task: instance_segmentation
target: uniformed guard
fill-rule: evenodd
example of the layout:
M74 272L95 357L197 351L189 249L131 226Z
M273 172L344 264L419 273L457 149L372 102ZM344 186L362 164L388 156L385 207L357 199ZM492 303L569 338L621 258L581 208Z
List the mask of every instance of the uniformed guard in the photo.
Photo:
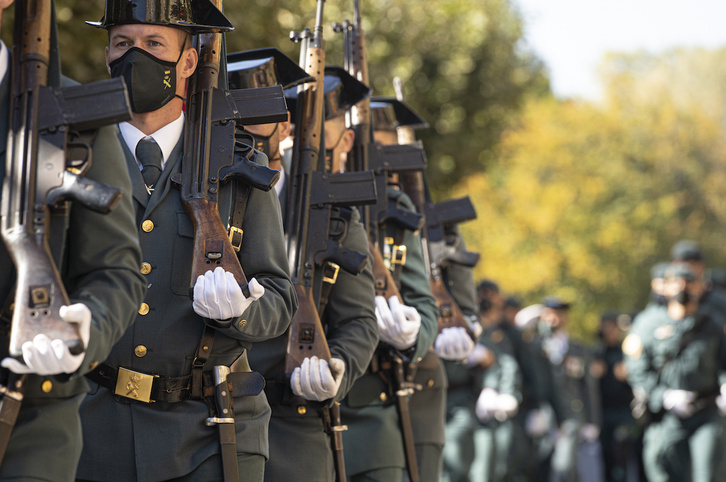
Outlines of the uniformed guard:
M98 214L75 202L67 215L53 215L64 221L50 229L50 242L71 303L59 312L63 320L78 324L85 350L83 354L71 355L65 345L42 334L22 345L24 363L8 358L8 330L9 312L2 312L11 305L15 270L4 243L0 243L0 357L4 368L0 369L0 384L10 389L3 396L12 396L17 388L8 379L18 379L8 369L17 374L29 373L24 381L25 393L0 469L0 480L73 480L82 445L80 419L77 411L89 387L82 376L105 358L111 347L133 321L135 312L145 293L145 283L138 269L141 257L135 230L130 181L117 137L118 131L115 127L100 128L91 147L95 161L85 174L85 178L120 187L123 194L116 208L107 215ZM0 41L0 187L6 180L6 145L8 130L10 87L13 72L7 47ZM59 87L51 78L60 77L58 58L49 58L49 85ZM0 408L3 430L9 430L6 417ZM0 13L13 2L7 0L0 3ZM67 230L58 229L67 222ZM65 250L55 249L63 246L65 240ZM54 38L51 43L58 46Z
M655 482L681 480L722 480L719 464L723 451L723 430L716 404L719 393L719 381L726 367L726 340L721 325L699 309L698 302L702 297L705 288L701 279L687 266L681 263L670 266L665 275L664 293L667 299L667 310L663 310L650 333L626 342L623 348L631 359L642 363L628 363L628 379L632 386L646 394L645 400L651 418L644 437L644 463L648 479Z
M504 300L496 283L490 280L484 280L477 285L477 295L484 330L478 342L492 350L497 362L481 373L481 390L477 398L475 411L479 424L475 432L476 457L470 472L471 480L480 482L498 480L505 476L512 445L512 418L518 412L522 399L522 376L513 345L500 324L503 317Z
M599 332L602 345L596 354L591 370L592 375L599 379L603 419L601 439L606 481L611 482L637 480L639 462L637 440L641 433L631 413L631 405L633 401L633 392L627 381L627 371L622 350L623 335L630 325L630 315L608 312L602 315Z
M376 356L374 364L366 375L356 382L342 406L342 416L349 429L344 435L346 450L346 471L351 481L384 481L401 480L406 462L399 417L389 385ZM380 227L380 246L406 251L405 263L400 270L400 293L403 300L403 305L393 296L389 301L380 296L376 296L376 311L381 341L404 353L407 358L415 363L421 362L431 347L437 333L438 313L426 274L420 234L401 229L392 222L388 222ZM397 188L389 186L387 193L389 206L395 209L398 205L413 212L414 208L410 199ZM395 131L379 130L376 118L372 115L375 141L384 145L399 144ZM391 270L397 266L391 263Z
M324 293L321 319L332 357L330 362L308 357L307 366L293 374L292 379L286 377L284 365L288 334L257 344L250 354L250 362L253 368L260 370L267 380L266 392L272 408L270 427L270 459L266 465L265 480L272 482L285 480L306 481L331 481L334 476L334 455L331 449L331 421L327 409L330 404L341 401L357 378L363 374L378 343L378 333L375 319L373 277L367 264L362 273L354 275L340 269L330 277L319 271L316 286L317 294ZM340 68L327 67L324 80L326 148L330 150L332 172L339 172L341 160L352 145L353 131L345 128L344 113L353 105L370 94L369 89ZM288 88L308 76L294 62L275 49L260 49L230 55L228 64L230 83L242 88L262 86L279 83ZM363 253L368 253L367 238L357 210L342 212L336 208L334 231L345 234L338 240L346 248ZM279 143L290 127L278 124L247 127L258 141L269 142L270 155L277 163L272 166L284 172L279 152ZM288 199L291 181L285 174L276 186L281 200ZM295 99L289 98L289 105L294 119ZM249 82L253 78L264 78L269 80ZM283 202L283 220L287 205Z
M119 126L133 188L138 230L143 256L142 271L150 288L134 325L114 347L108 359L92 375L92 388L81 408L84 431L84 448L77 474L80 480L221 480L237 469L248 480L261 482L268 451L266 434L271 410L262 391L264 379L249 370L245 352L255 342L277 337L285 331L297 306L287 267L278 199L273 192L254 188L242 190L238 183L222 183L217 197L221 219L230 220L230 228L245 233L236 256L249 278L247 296L231 273L219 267L192 280L191 274L195 231L174 181L181 173L184 144L194 132L185 132L185 115L182 109L186 82L196 70L198 55L191 36L203 32L229 31L232 27L226 17L208 0L177 0L147 1L107 0L104 19L90 24L109 30L106 64L112 76L125 77L134 113L132 120ZM212 417L209 411L221 402L228 405L232 397L234 417ZM228 391L224 389L224 373L234 362L238 371L227 376ZM255 160L266 163L263 153L256 154ZM214 259L214 245L206 253Z
M553 381L555 390L560 394L560 403L554 407L559 423L559 432L555 445L551 463L551 472L553 479L558 481L579 480L598 481L603 480L599 435L602 422L598 382L591 374L592 353L588 348L572 340L567 331L570 304L559 298L553 296L543 299L544 308L540 318L540 327L545 333L543 340L543 347L553 368ZM583 464L582 460L587 460L588 464Z
M412 426L418 467L419 481L437 481L443 468L443 451L445 440L446 396L448 385L445 369L440 357L460 361L465 359L474 348L474 342L464 327L452 327L437 334L433 347L418 365L413 382L416 388L410 403ZM390 143L394 137L399 140L398 131L402 129L416 130L429 126L411 107L401 100L388 97L373 97L370 104L371 114L375 128L375 134L382 143Z
M464 361L444 361L448 384L446 402L446 418L443 473L442 480L448 482L463 482L469 480L469 472L475 457L474 434L478 421L475 414L475 404L481 389L481 371L490 367L495 361L493 351L478 342L473 353ZM471 324L479 323L479 304L477 300L472 268L452 262L444 270L443 274L447 288ZM458 249L465 250L467 245L459 232L457 245Z
M705 290L699 303L699 310L708 314L717 322L726 325L726 298L721 291L712 289L712 285L706 283L706 277L707 269L705 256L699 244L692 240L680 240L672 246L671 255L672 262L676 264L683 264L689 267L696 277L704 283Z
M529 417L537 417L544 398L541 380L538 380L536 346L533 342L533 337L518 329L515 324L514 319L522 304L514 297L510 296L505 299L502 316L498 326L508 338L512 346L521 375L522 400L521 405L512 419L511 425L503 425L498 428L500 438L512 438L511 447L506 460L498 458L498 478L507 477L511 480L526 480L530 478L534 468L531 462L535 459L532 455L533 444L527 435L526 422Z

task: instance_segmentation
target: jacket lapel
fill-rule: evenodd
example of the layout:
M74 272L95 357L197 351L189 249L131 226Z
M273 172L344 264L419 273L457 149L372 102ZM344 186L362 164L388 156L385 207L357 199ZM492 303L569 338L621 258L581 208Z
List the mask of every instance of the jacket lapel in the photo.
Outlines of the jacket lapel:
M176 174L181 173L181 159L182 155L183 135L182 135L173 150L165 166L156 185L163 189L156 189L153 191L146 208L145 218L148 218L156 207L162 203L172 189L172 185L171 178ZM178 193L179 189L174 188L174 190Z

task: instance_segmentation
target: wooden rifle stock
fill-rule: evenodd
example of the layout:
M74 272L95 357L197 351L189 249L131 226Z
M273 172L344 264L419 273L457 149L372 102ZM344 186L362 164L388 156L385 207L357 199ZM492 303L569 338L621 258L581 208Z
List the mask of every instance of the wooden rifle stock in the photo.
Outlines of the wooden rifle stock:
M212 110L215 90L219 87L223 33L202 33L197 36L199 59L197 69L190 80L185 129L184 152L182 163L182 201L185 211L193 223L194 231L194 245L190 283L192 288L199 276L219 267L231 273L243 289L245 296L249 296L247 280L218 209L218 195L220 184L219 173L209 168L213 144L216 155L224 155L232 165L234 153L234 122L214 123ZM221 9L221 0L213 0L214 5ZM227 79L222 79L223 86Z
M327 361L331 356L313 292L315 264L308 251L311 210L305 208L310 206L313 172L324 168L320 153L323 149L323 96L325 53L322 24L324 0L318 0L314 32L308 28L301 34L291 33L292 41L301 41L300 65L316 81L300 85L298 92L298 116L295 120L295 139L290 177L291 189L287 207L288 251L293 283L298 297L299 305L290 325L285 362L285 371L288 376L308 357L316 356Z

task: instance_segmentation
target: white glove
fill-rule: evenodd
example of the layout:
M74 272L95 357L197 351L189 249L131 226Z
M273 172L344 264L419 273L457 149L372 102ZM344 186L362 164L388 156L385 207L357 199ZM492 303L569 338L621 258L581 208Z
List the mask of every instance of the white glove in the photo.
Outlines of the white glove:
M681 390L669 390L664 391L663 398L663 408L672 412L681 418L687 418L693 415L695 411L695 407L693 403L696 398L696 393L691 391Z
M449 327L443 329L436 339L434 345L436 354L443 359L448 360L462 360L471 354L474 349L475 343L464 328L460 327Z
M226 272L222 267L218 267L213 271L208 271L203 275L198 276L194 288L194 294L193 308L196 313L205 318L216 320L225 320L241 316L251 303L261 297L266 290L253 278L249 280L248 285L250 297L246 298L231 272Z
M345 365L342 359L332 358L328 361L315 357L306 357L300 367L296 367L293 372L291 379L291 387L294 394L307 400L316 401L323 401L331 398L336 395L341 384L345 369Z
M73 373L79 368L83 361L85 354L72 355L64 341L60 339L51 339L42 333L34 337L33 341L27 341L22 346L24 364L12 358L6 358L1 362L2 366L18 374L33 373L40 375L53 375L63 373ZM59 314L64 321L77 324L84 349L88 346L90 335L91 313L89 308L80 302L75 304L60 307Z
M600 428L593 424L586 423L580 427L580 438L585 441L592 442L596 441L599 437L600 433Z
M482 324L477 321L473 321L475 322L470 323L470 328L471 330L474 335L474 340L478 340L481 335L483 331L483 329Z
M391 297L388 302L381 296L375 296L376 308L376 314L379 330L380 339L394 347L401 350L410 348L416 343L421 323L421 317L415 308L400 303L397 297Z
M510 418L516 414L518 410L519 403L513 395L507 394L498 394L496 401L496 407L494 415L498 421L502 422Z
M475 412L480 421L485 422L491 419L495 414L497 407L499 393L490 388L484 388L481 392L476 404Z
M549 428L550 422L548 415L543 409L533 409L527 413L525 420L525 430L528 435L535 438L543 436Z
M726 415L726 384L720 386L720 393L716 398L716 403L720 412L722 415Z
M476 344L472 351L465 360L465 364L472 366L477 366L481 364L490 354L490 350L486 347L480 344Z

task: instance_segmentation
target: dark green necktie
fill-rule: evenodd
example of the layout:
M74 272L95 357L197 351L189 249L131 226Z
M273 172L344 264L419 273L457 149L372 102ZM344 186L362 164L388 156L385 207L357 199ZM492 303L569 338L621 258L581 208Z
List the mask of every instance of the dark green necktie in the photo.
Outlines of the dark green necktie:
M141 172L149 194L154 190L154 187L162 171L162 152L158 144L151 138L144 138L139 141L136 147L136 156L142 166Z

